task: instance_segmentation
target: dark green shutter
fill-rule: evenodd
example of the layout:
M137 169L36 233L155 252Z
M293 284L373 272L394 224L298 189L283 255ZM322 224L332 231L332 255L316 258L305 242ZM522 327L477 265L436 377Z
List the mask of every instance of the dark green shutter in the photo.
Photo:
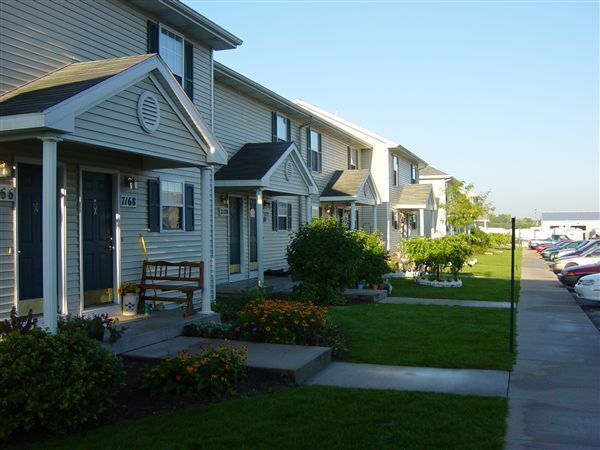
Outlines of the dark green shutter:
M159 50L159 28L157 23L147 20L147 53L150 54L154 53L158 54Z
M184 47L184 89L189 98L193 101L194 89L193 60L193 56L194 50L193 45L189 42L185 40Z
M312 158L310 142L311 135L310 130L310 128L307 128L306 131L307 151L307 164L308 168L311 168L312 162Z
M194 186L191 184L185 184L185 231L194 231Z
M148 227L151 232L160 232L160 201L159 180L148 180Z
M347 147L347 155L348 165L348 169L351 169L351 148L349 147Z
M289 203L287 205L287 230L292 230L292 205L293 204Z
M278 212L278 208L277 201L273 199L272 204L272 230L274 231L278 231L278 218L277 216Z
M318 172L322 172L322 136L320 132L318 135Z
M291 142L291 121L288 117L288 119L286 119L287 128L286 132L287 136L287 141L290 142Z
M272 112L272 142L277 142L277 116L276 112Z

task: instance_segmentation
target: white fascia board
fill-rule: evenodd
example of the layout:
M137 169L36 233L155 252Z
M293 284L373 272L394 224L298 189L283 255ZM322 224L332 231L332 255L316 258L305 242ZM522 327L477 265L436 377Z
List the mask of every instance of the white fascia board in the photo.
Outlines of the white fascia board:
M247 188L262 187L266 187L262 180L217 180L215 179L214 183L215 187L240 187Z
M49 124L48 119L45 113L41 112L39 113L33 113L5 116L0 118L0 132L9 132L22 131L32 129L50 128L57 131L64 132L74 132L74 121L72 117L63 117L61 121L56 121L52 124Z
M354 196L324 196L320 197L320 202L356 202L357 198Z
M393 209L412 210L427 209L427 204L395 204L392 206L392 210Z

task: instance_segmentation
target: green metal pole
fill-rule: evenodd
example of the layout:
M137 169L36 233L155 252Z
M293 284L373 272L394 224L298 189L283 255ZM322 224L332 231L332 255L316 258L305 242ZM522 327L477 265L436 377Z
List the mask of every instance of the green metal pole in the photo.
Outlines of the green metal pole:
M512 217L511 222L512 237L511 240L511 273L510 296L510 327L509 346L509 350L512 354L514 351L514 302L515 280L515 227L516 221L515 217Z

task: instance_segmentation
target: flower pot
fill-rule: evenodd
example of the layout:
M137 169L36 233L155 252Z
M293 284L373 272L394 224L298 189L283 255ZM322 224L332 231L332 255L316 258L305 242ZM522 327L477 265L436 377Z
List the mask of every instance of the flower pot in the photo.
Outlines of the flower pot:
M357 285L358 289L364 289L364 284L360 283Z
M123 304L123 316L132 316L137 314L138 302L138 296L133 293L128 293L122 296Z

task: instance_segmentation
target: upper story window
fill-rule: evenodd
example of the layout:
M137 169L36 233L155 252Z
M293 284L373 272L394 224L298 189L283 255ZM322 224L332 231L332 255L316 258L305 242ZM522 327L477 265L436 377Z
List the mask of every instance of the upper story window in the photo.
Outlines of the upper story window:
M315 130L309 128L308 133L308 160L307 162L309 167L314 171L321 172L321 134Z
M168 29L164 26L160 24L159 45L159 53L167 65L180 83L183 84L184 68L184 41L182 37Z
M277 113L273 113L272 122L272 137L273 142L282 142L291 141L291 124L290 119L284 116Z
M416 184L417 182L417 166L412 164L411 165L411 184Z
M155 53L159 54L174 76L184 89L189 98L193 101L194 89L194 48L192 44L184 39L183 36L175 32L162 24L147 20L147 53Z
M398 187L399 183L399 157L396 155L392 155L392 171L393 185Z
M354 170L358 169L358 150L350 147L348 147L348 169Z

